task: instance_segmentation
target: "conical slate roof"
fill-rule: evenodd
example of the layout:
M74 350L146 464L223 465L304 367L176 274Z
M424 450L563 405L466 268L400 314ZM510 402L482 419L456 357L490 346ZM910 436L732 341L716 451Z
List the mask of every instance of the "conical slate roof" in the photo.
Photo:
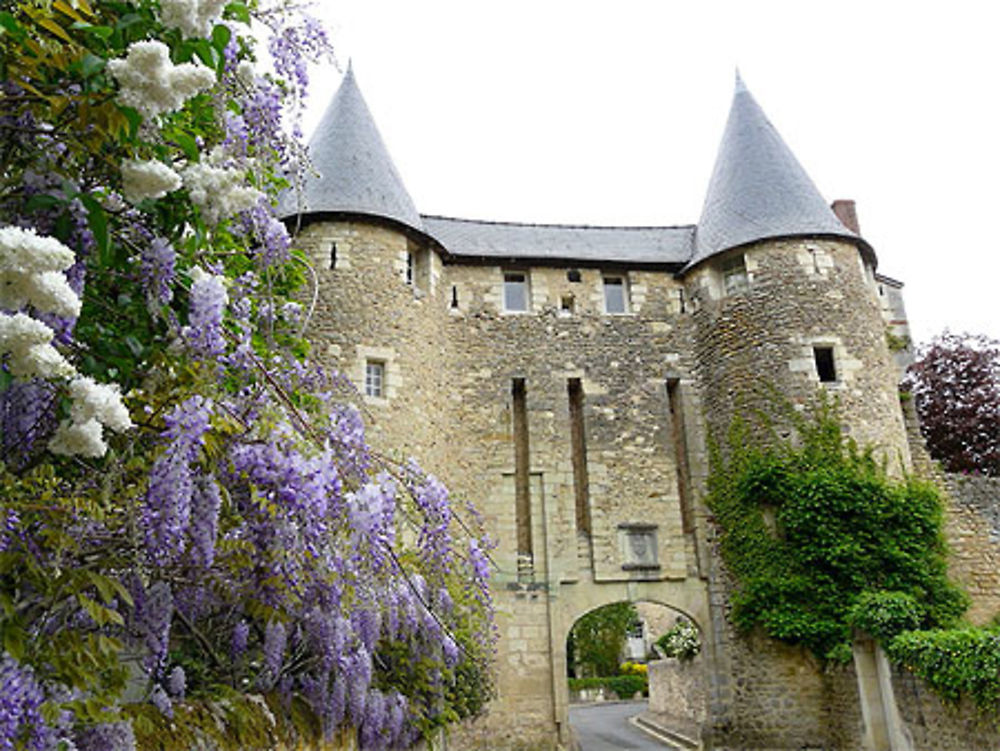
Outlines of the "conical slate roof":
M737 74L734 97L701 215L695 233L695 249L688 268L716 254L757 240L810 236L843 238L857 243L875 258L869 245L840 222Z
M308 145L309 154L314 168L320 175L307 174L303 186L301 206L296 205L296 198L292 190L284 195L278 213L286 218L301 211L304 215L327 212L361 214L389 219L422 232L423 222L392 161L356 82L350 64L338 90L327 108Z

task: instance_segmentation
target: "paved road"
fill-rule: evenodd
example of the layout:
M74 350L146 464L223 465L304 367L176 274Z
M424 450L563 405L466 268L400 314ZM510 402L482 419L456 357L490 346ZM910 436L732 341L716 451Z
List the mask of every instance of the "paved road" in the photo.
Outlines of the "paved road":
M570 723L580 743L580 751L663 751L676 748L660 742L632 725L628 719L646 710L647 702L641 702L619 702L574 706L570 708Z

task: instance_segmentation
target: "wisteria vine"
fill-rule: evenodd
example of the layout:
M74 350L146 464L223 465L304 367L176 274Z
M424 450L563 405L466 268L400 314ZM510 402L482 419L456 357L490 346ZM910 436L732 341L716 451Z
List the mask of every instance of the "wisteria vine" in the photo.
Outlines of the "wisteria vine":
M54 0L49 4L18 0L0 12L0 381L0 749L132 750L178 720L177 704L216 701L219 690L267 697L268 711L285 713L284 733L308 739L310 728L294 724L293 706L308 706L323 736L350 730L364 749L407 747L445 723L480 711L489 696L493 633L487 542L473 510L455 505L443 485L413 462L399 466L375 455L365 441L363 419L346 397L346 382L308 359L308 264L271 208L303 159L299 111L308 91L308 63L333 60L323 27L289 0ZM256 19L267 32L261 45L250 27ZM258 59L268 56L271 73L259 73Z

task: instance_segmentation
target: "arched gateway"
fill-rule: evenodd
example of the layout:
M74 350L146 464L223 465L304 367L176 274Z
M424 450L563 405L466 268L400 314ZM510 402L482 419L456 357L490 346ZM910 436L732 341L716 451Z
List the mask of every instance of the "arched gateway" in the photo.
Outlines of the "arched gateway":
M414 455L458 496L475 502L496 542L494 587L499 632L497 701L481 730L483 748L547 748L567 740L566 635L576 617L606 602L648 600L688 613L703 631L713 704L734 728L741 717L725 684L746 655L731 651L723 619L725 593L709 548L707 514L700 499L706 477L705 434L727 423L739 394L766 380L797 400L830 384L840 388L855 435L906 454L870 246L830 210L743 85L739 83L700 225L652 227L592 227L486 222L420 215L403 185L349 69L309 147L319 175L308 179L298 199L289 195L283 208L316 272L317 292L309 333L317 353L357 383L374 445L399 456ZM785 733L799 748L824 721L793 709L785 714L810 721ZM885 311L899 328L900 311Z

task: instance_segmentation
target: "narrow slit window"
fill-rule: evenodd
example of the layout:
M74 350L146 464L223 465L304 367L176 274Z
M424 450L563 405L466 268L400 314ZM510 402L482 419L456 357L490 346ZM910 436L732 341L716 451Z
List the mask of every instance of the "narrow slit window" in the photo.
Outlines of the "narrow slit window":
M406 284L411 286L414 284L415 274L415 258L413 252L408 252L406 259L406 267L405 276Z
M452 285L451 290L451 301L450 306L453 310L459 308L458 291L457 285Z
M620 277L603 277L604 291L605 312L611 314L621 314L626 313L628 308L627 301L627 288L624 278Z
M523 312L528 310L528 286L526 274L519 272L509 272L504 274L504 307L505 311L514 312Z
M833 347L827 346L814 347L814 356L817 372L820 382L827 383L832 383L837 381L835 362Z
M586 451L586 440L584 420L584 396L581 380L577 378L570 378L567 384L571 433L571 445L576 515L577 530L589 536L591 532L591 524L589 502L589 482Z
M377 398L383 398L385 394L385 363L380 361L370 360L366 362L365 377L365 392L366 396Z
M335 269L337 264L337 246L335 242L331 242L329 246L329 269Z
M526 562L526 568L530 569L533 554L530 485L530 454L528 428L528 417L526 403L526 384L524 378L515 378L512 382L511 394L512 398L514 451L515 455L515 514L517 538L517 552L520 559Z

